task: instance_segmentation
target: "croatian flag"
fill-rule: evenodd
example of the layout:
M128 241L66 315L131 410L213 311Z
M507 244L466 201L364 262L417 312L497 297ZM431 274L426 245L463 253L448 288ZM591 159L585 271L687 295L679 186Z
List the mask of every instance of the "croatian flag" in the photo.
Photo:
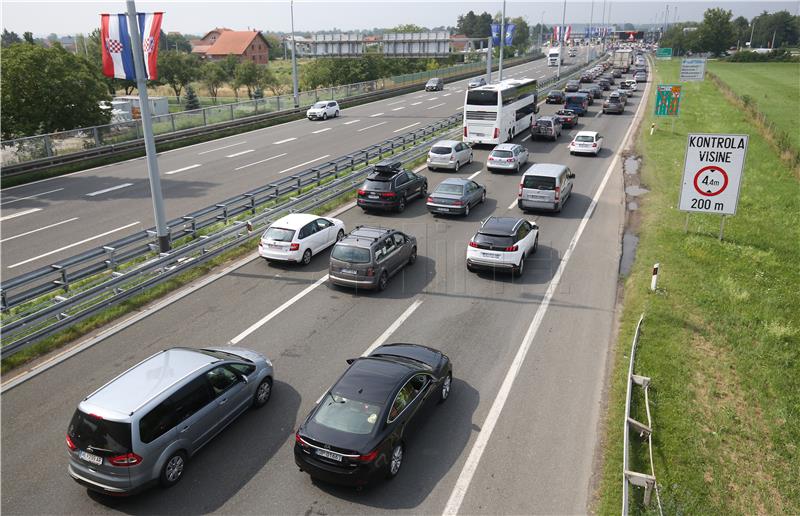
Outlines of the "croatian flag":
M101 14L102 63L103 67L103 74L108 77L132 80L136 80L131 37L129 33L126 14ZM137 13L137 17L144 56L145 78L152 80L157 80L157 59L160 30L163 13L157 12L155 13Z
M554 42L559 42L560 40L560 35L561 31L560 30L560 26L554 26L553 29L553 38Z
M565 31L564 40L565 41L569 40L571 33L571 26L567 26Z

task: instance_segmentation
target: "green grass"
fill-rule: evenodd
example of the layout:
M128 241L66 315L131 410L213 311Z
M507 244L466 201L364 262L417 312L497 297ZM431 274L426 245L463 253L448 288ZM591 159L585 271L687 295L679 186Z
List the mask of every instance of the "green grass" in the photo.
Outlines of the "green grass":
M630 343L639 314L646 312L644 331L637 354L635 373L652 378L651 399L655 469L665 514L800 514L800 330L800 183L743 111L732 104L708 81L685 85L680 115L672 135L669 122L647 115L643 128L655 121L659 128L653 136L642 130L636 143L643 160L641 183L651 190L643 202L639 249L633 271L625 283L623 312L609 395L609 406L604 448L605 461L595 507L600 514L619 514L621 501L622 431L626 375ZM724 242L717 240L720 216L692 214L688 234L683 231L685 214L676 209L688 132L747 133L750 139L737 214L726 221ZM658 62L653 81L665 83L677 82L679 62ZM649 474L646 446L634 445L633 469ZM660 261L659 293L649 293L651 266ZM635 513L641 513L641 489L635 488ZM641 421L647 421L640 402L633 413ZM652 91L648 113L654 111ZM766 80L758 86L763 89L772 83Z
M732 89L740 97L748 96L755 103L756 109L762 112L771 121L790 136L793 147L800 150L800 131L796 125L800 114L800 63L740 63L716 61L709 61L708 70L714 73Z

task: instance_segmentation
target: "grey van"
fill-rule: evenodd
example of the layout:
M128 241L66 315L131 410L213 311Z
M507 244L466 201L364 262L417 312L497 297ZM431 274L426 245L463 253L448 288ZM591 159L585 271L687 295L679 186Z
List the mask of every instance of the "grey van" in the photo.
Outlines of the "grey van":
M518 207L524 211L538 209L560 212L570 195L573 187L573 180L575 176L567 166L559 164L538 163L531 166L524 174L521 180L518 198Z
M75 481L91 490L112 495L129 495L155 482L169 488L182 478L187 460L238 416L250 407L261 407L267 403L272 392L273 370L271 362L258 353L242 348L225 347L204 349L174 348L161 351L128 370L82 400L74 413L66 435L69 458L68 473Z
M329 281L336 285L362 289L382 291L387 287L389 278L400 271L407 265L413 265L417 257L417 241L415 237L393 229L363 225L357 227L349 234L335 245L331 253L329 269Z

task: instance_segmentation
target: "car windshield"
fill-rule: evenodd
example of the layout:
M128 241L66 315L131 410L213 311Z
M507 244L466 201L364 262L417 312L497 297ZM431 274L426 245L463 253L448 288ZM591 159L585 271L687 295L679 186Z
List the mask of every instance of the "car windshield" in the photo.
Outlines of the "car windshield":
M325 102L317 102L317 103L313 105L313 108L319 109L324 108L326 107L327 103Z
M433 147L430 152L433 154L451 154L452 152L452 148L450 147L446 147L440 146L438 147Z
M513 156L512 152L508 150L496 150L492 151L491 156L496 157L504 158L508 158Z
M463 195L463 185L442 183L435 189L434 193L443 194Z
M594 137L590 135L579 135L575 137L575 141L582 142L594 142Z
M264 239L270 239L275 241L286 242L291 242L295 233L294 230L275 227L269 227L265 232L263 236Z
M371 261L370 250L366 248L340 244L337 244L334 248L331 254L331 257L338 260L350 263L368 263Z
M558 91L551 91L550 90L549 95L556 96L561 96L562 94L562 92Z
M437 85L438 83L438 79L430 79L427 83L428 87L429 86Z
M76 410L70 423L68 431L69 437L78 448L83 449L92 448L92 453L104 456L124 454L131 450L131 428L129 423L116 422L103 419L98 416L85 414L79 410Z
M313 418L316 423L335 430L356 434L371 434L378 420L382 405L349 399L336 393L329 393L323 399Z
M375 191L387 191L390 189L391 181L369 180L369 179L364 182L363 188L364 190Z
M555 178L553 177L530 175L526 175L523 179L523 188L531 189L544 190L554 190L555 186Z

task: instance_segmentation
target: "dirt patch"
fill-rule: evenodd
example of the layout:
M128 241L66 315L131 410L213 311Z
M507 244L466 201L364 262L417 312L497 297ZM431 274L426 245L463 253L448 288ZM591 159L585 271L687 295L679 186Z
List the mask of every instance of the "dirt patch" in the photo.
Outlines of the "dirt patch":
M641 216L639 212L640 202L639 198L650 191L643 187L640 182L641 157L627 151L623 155L623 171L625 198L626 214L625 228L622 241L622 252L620 261L619 274L623 279L629 275L634 262L639 240L638 233L641 220Z

